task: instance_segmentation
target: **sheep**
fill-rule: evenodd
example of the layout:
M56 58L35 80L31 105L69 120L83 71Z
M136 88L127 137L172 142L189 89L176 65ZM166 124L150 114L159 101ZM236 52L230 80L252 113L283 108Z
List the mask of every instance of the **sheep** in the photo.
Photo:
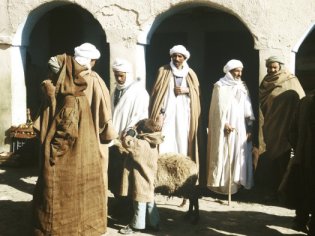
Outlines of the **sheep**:
M173 153L166 153L162 154L158 160L158 169L156 178L155 183L155 192L164 195L168 196L172 196L183 197L189 199L189 209L186 215L187 219L188 218L192 217L192 223L195 224L199 221L199 205L198 201L199 197L199 192L196 185L198 179L198 175L199 169L195 162L185 155Z
M194 224L198 223L199 219L199 205L198 201L199 197L199 192L196 185L198 178L198 171L199 169L196 163L192 161L189 157L179 154L171 153L167 153L160 156L158 160L158 169L155 181L155 192L169 197L173 196L186 198L189 199L189 209L185 217L191 219L191 223ZM121 181L123 164L124 160L128 154L118 143L110 148L108 175L109 190L116 196L118 196Z

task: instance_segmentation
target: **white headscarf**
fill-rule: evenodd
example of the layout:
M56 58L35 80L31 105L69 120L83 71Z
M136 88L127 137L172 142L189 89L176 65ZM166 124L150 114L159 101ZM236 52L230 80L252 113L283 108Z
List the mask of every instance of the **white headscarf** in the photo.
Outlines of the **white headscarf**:
M119 58L116 58L113 63L112 67L113 71L123 72L126 73L126 79L125 83L121 85L116 82L116 86L119 90L124 89L131 85L134 81L132 74L132 67L131 65L127 60Z
M93 45L89 43L85 43L77 47L75 47L74 52L74 58L79 64L88 68L91 69L91 67L90 63L92 59L99 59L101 54L100 53L98 49Z
M187 61L190 57L190 52L182 45L177 45L173 46L170 50L170 56L172 56L172 54L177 53L184 55L186 60L184 61Z
M223 72L226 73L227 73L232 70L236 68L243 68L243 65L241 61L235 59L231 59L233 60L228 61L226 65L223 68Z
M174 53L178 53L184 55L185 59L182 65L184 67L181 69L179 69L174 65L172 59L170 63L170 64L172 71L172 73L176 76L185 78L187 75L189 71L189 67L187 63L187 61L190 57L190 53L184 46L180 45L176 45L170 49L170 55L171 57Z
M121 72L130 73L132 69L131 70L131 65L127 60L119 58L116 58L113 63L112 67L113 71L117 71Z

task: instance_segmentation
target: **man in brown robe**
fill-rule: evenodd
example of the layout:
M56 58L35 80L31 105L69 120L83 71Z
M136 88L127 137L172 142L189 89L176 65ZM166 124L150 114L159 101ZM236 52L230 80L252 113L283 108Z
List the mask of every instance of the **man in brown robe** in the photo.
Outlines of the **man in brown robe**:
M259 140L260 146L260 153L264 154L259 161L261 166L263 163L266 173L264 177L265 185L267 191L264 199L268 201L276 199L276 192L287 166L290 156L291 146L288 140L288 133L293 113L300 99L305 96L304 91L299 82L297 77L284 68L283 67L284 64L282 60L276 56L272 56L266 60L267 73L262 82L259 89L260 111L260 121L262 132L260 132L262 135Z
M75 49L75 57L64 54L51 58L49 63L52 73L51 79L45 80L42 84L45 98L40 120L37 122L42 146L41 151L40 171L34 194L34 235L92 235L98 236L106 233L107 221L106 203L107 192L107 147L103 145L117 137L112 127L109 94L105 85L96 72L91 71L96 59L100 57L99 51L91 44L85 43Z

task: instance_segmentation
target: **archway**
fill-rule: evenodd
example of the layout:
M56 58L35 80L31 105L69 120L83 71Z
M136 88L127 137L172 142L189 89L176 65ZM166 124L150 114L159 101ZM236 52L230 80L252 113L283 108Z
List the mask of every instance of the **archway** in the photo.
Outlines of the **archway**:
M31 12L25 24L25 33L22 38L26 41L26 49L25 70L24 68L27 94L27 107L31 108L32 114L36 114L40 101L39 92L40 86L40 82L45 79L47 68L47 62L50 57L58 54L67 53L72 55L75 47L85 42L89 42L95 45L101 51L101 57L96 64L95 69L109 86L109 47L106 41L106 36L104 31L99 23L90 12L75 4L70 4L55 6L52 7L49 3L41 6ZM30 31L29 28L33 23L33 27Z
M158 68L163 65L169 63L170 59L169 55L169 51L172 46L178 44L183 44L191 52L191 57L187 63L191 66L197 74L199 79L201 91L202 115L203 126L207 126L208 113L213 85L219 78L223 77L223 67L227 61L234 58L242 61L244 65L243 78L246 82L250 91L254 110L258 121L258 100L259 74L259 57L258 52L254 48L254 41L250 32L239 19L232 15L216 9L206 6L193 6L189 5L181 10L173 9L165 13L165 17L156 28L152 29L155 32L150 32L150 37L146 52L147 90L151 91Z
M315 89L315 26L313 26L309 33L299 48L297 53L296 56L296 74L302 86L306 93L308 93L312 90Z

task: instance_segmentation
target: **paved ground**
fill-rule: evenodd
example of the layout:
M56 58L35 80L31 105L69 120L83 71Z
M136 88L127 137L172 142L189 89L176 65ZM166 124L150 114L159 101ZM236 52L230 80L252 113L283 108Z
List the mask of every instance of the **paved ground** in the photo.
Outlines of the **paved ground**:
M188 204L183 208L178 207L182 200L178 198L167 198L163 196L157 196L156 198L161 218L161 231L157 233L153 232L147 232L134 234L135 236L146 235L155 235L172 236L189 235L222 236L226 235L239 236L269 236L292 235L306 235L290 229L292 221L294 215L294 211L277 206L270 205L266 205L259 203L260 196L257 190L243 191L232 197L232 203L228 207L226 197L209 195L200 199L200 214L201 218L199 224L193 225L188 221L184 219L184 213L188 208ZM32 197L32 193L37 177L37 169L33 167L0 167L0 236L26 236L30 235L30 209ZM117 210L119 206L119 202L110 195L109 202L110 212L111 216L108 219L109 226L107 235L112 236L119 235L118 230L130 220L127 211Z

